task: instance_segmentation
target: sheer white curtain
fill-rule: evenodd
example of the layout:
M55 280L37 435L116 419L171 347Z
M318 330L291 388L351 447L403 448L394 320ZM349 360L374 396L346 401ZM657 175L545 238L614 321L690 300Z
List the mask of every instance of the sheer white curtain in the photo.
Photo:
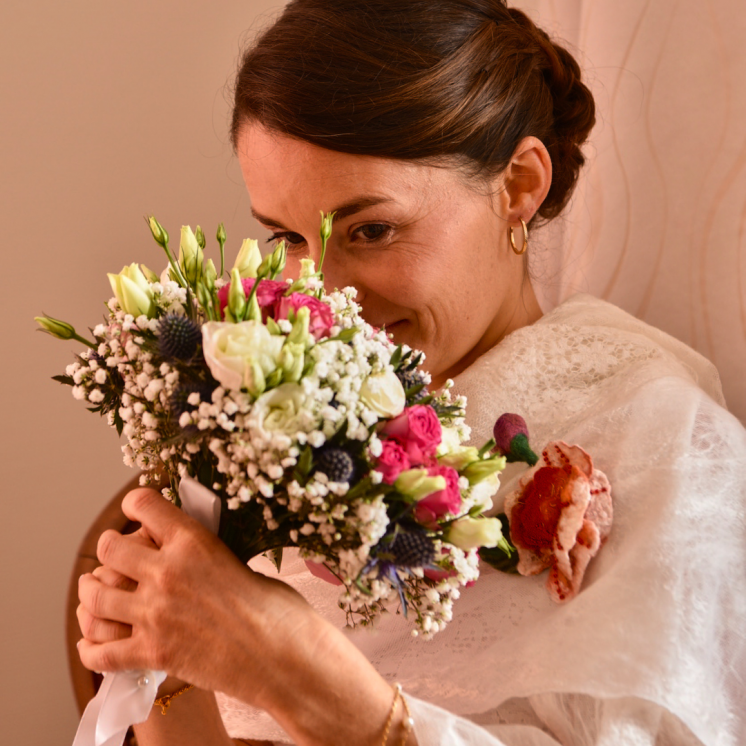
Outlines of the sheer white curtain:
M579 58L598 105L598 122L587 149L589 163L567 215L534 235L532 268L545 311L580 290L612 302L683 341L709 358L720 370L728 406L742 421L746 421L746 89L746 1L734 0L514 0L547 30L565 41Z

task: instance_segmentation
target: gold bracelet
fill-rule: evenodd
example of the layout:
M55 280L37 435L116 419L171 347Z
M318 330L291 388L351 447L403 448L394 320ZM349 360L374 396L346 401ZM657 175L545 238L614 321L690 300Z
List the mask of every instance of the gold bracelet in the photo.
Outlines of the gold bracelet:
M167 694L155 699L153 706L160 706L162 715L165 715L173 699L195 687L191 684L186 684L171 694Z
M400 746L405 746L409 738L409 732L413 729L414 724L408 704L402 693L402 689L401 684L397 683L393 685L394 697L385 726L382 742L382 746L387 746L390 731L395 715L398 702L401 700L405 714L405 717L402 723L403 732Z

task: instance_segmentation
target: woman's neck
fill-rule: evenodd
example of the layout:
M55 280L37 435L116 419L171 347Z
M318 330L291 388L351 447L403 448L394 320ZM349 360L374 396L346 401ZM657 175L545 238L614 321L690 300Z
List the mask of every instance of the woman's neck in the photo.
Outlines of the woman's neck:
M495 346L509 334L518 329L533 324L542 317L543 313L537 299L530 280L526 277L517 296L505 302L505 312L498 314L493 322L479 341L470 352L447 370L432 377L431 390L436 391L442 388L448 379L453 379L469 367L480 357Z

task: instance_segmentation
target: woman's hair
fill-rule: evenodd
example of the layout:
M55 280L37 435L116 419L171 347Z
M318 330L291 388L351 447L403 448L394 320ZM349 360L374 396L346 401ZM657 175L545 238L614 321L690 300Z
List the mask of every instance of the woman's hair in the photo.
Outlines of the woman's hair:
M584 159L580 148L594 124L595 110L592 94L582 82L578 63L565 49L551 41L524 13L497 0L292 0L279 18L243 56L237 78L231 133L234 147L243 124L255 120L270 130L339 152L427 162L455 162L471 176L491 178L505 169L519 142L529 135L541 139L550 154L553 170L551 188L538 214L547 221L560 213L570 197Z

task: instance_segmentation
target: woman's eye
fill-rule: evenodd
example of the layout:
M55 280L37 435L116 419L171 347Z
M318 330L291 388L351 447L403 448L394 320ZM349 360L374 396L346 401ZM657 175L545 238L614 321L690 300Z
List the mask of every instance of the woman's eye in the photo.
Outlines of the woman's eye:
M355 233L361 235L365 240L372 241L382 238L391 230L389 225L378 223L373 223L364 225L356 229Z
M305 239L299 234L292 232L273 233L267 240L267 243L278 242L284 240L290 248L304 243Z

